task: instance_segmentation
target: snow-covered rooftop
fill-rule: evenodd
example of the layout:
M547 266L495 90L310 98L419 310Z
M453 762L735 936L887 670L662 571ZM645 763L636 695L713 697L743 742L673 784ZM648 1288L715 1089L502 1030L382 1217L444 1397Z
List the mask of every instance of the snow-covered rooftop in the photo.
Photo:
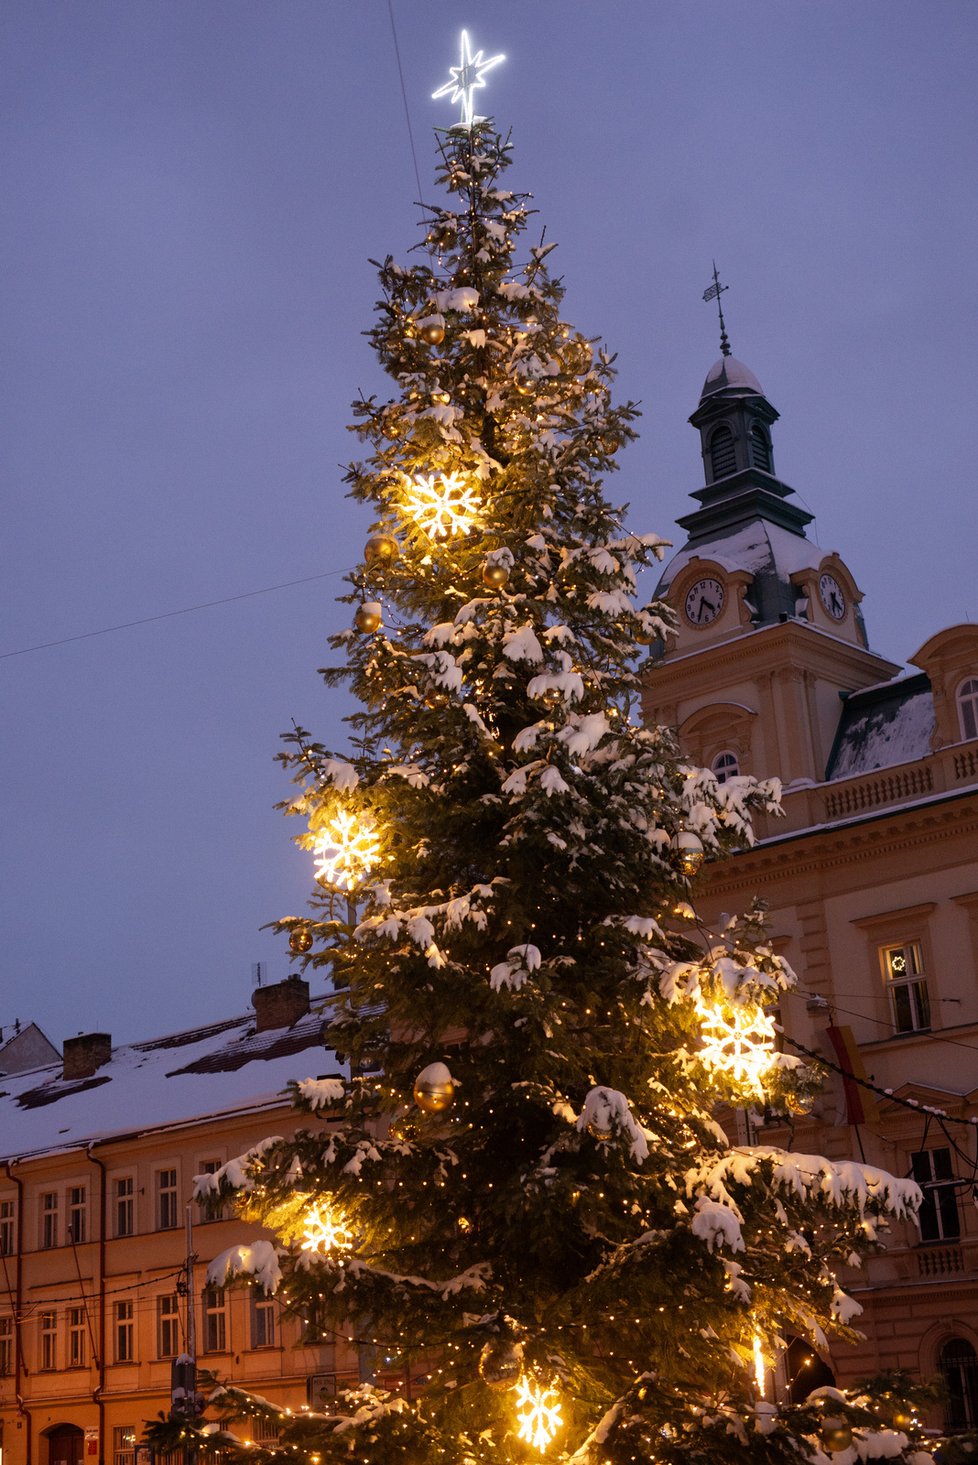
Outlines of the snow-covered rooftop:
M713 364L708 372L701 395L701 400L721 391L733 391L751 395L764 395L763 389L755 376L747 366L732 356L723 356Z
M668 562L658 585L657 594L662 595L680 572L695 557L714 560L726 570L745 570L753 574L773 574L785 582L797 571L817 567L825 557L825 552L811 540L765 519L757 518L733 528L726 534L719 532L713 538L688 544Z
M341 1073L335 1054L324 1044L329 1012L320 999L318 1008L289 1026L256 1033L254 1014L163 1037L113 1048L110 1060L87 1079L64 1080L61 1062L0 1078L0 1159L65 1148L98 1139L176 1125L222 1113L271 1106L290 1081Z
M826 772L826 781L832 781L927 757L931 751L930 741L935 723L933 697L929 681L922 673L852 694L845 702L835 743Z

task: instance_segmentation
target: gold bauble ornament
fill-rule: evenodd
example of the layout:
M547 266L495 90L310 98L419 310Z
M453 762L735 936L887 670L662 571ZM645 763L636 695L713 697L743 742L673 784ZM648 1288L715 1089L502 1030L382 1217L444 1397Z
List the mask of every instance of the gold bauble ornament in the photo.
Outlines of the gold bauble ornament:
M385 534L375 534L368 538L364 547L364 561L368 564L383 564L392 562L397 559L399 552L398 542L393 536Z
M784 1104L789 1114L797 1116L804 1116L811 1113L815 1097L799 1093L790 1093L785 1096Z
M705 854L702 842L696 834L681 823L670 842L670 847L682 873L688 879L692 879L699 871L705 859Z
M482 570L482 578L485 585L493 589L501 589L507 584L510 577L510 570L505 564L493 561L485 563Z
M448 1068L443 1062L437 1061L427 1065L418 1075L413 1086L413 1094L415 1102L422 1111L429 1114L440 1114L450 1108L454 1100L455 1086Z
M598 1143L602 1144L609 1143L613 1137L613 1130L600 1125L593 1121L589 1121L586 1126L588 1134Z
M479 1360L479 1374L490 1389L500 1391L505 1391L518 1385L523 1375L523 1346L509 1337L504 1336L490 1340L482 1350Z
M602 449L606 454L613 455L621 448L621 440L616 434L608 433L601 436L600 442Z
M443 342L445 337L445 321L439 314L427 318L418 325L418 333L423 341L427 344L437 346Z
M633 637L637 645L648 646L652 644L656 638L655 633L640 626Z
M546 709L551 710L560 705L563 699L562 694L558 688L551 686L542 690L536 698Z
M313 944L313 938L308 929L299 927L292 930L289 936L289 947L291 954L300 955L309 951Z
M846 1420L836 1417L824 1419L820 1435L820 1441L824 1449L830 1453L837 1453L847 1450L852 1444L852 1428Z
M354 617L354 628L362 633L371 634L377 631L382 623L381 609L378 602L363 602L358 608Z

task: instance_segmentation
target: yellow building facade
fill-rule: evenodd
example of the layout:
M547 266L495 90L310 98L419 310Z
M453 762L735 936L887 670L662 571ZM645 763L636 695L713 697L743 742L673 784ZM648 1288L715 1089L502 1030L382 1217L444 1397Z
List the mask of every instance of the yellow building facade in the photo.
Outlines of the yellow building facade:
M806 536L811 516L792 502L792 489L775 473L772 430L777 414L750 369L726 355L710 371L691 421L701 435L705 481L695 510L680 521L688 539L666 566L658 591L677 612L678 633L653 651L644 679L644 716L676 728L684 753L723 782L742 775L782 778L784 819L758 820L756 848L706 867L694 886L695 907L709 923L761 896L769 908L772 940L800 978L780 1013L786 1051L819 1054L830 1066L823 1094L807 1118L752 1113L741 1118L742 1135L840 1159L853 1158L919 1180L925 1197L920 1229L903 1228L846 1288L862 1303L863 1344L837 1349L825 1361L842 1384L894 1367L926 1379L943 1374L949 1397L930 1422L953 1429L978 1426L978 931L978 626L956 626L933 637L913 656L911 675L872 651L866 636L857 581L840 554L823 550ZM785 1386L805 1392L789 1368Z

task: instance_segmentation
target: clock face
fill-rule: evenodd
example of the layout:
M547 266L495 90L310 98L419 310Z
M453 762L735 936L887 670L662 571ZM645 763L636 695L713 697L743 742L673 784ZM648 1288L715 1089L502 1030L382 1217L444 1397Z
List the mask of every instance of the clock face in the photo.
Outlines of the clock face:
M843 590L834 576L828 573L823 573L819 579L818 586L821 603L827 612L834 620L841 621L846 613L846 600Z
M693 625L701 627L711 624L720 614L725 602L725 593L723 585L715 578L704 578L695 582L687 593L684 603L684 610L687 618Z

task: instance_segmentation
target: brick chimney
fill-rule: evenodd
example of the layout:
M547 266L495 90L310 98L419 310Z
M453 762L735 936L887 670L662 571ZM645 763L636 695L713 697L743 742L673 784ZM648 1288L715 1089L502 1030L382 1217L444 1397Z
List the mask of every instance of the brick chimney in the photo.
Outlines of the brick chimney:
M89 1033L66 1039L63 1045L63 1079L68 1080L76 1080L90 1077L101 1067L110 1061L112 1048L111 1034L103 1033Z
M252 1004L256 1013L256 1032L291 1026L309 1012L309 983L294 974L277 984L257 987L252 994Z

